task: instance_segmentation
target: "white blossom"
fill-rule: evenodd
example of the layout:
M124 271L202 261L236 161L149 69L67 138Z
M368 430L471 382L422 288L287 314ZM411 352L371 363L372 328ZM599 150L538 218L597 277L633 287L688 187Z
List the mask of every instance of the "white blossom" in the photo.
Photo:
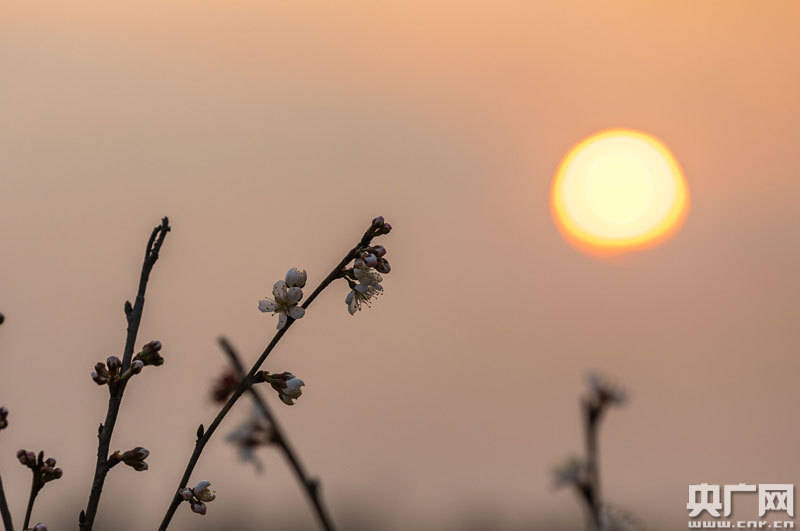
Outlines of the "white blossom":
M249 418L233 431L226 435L226 440L238 447L240 457L243 461L252 462L255 466L258 472L263 471L263 463L257 455L256 450L258 447L267 445L271 443L273 439L273 432L270 424L258 408L253 407Z
M356 260L353 270L353 274L358 282L347 295L345 301L348 307L348 311L352 315L361 309L362 304L370 305L371 301L381 293L383 289L381 285L382 279L381 275L367 266L363 260Z
M283 388L279 390L279 398L288 405L292 405L294 404L293 400L298 399L302 394L301 386L304 386L304 382L300 379L292 375L289 379L284 382Z
M305 313L305 309L297 305L303 296L302 289L297 285L289 286L286 280L278 280L273 287L273 299L263 299L259 301L258 307L260 311L267 313L279 314L277 329L282 329L288 321L289 316L293 319L299 319L303 317ZM304 285L305 279L305 272L299 272L294 268L287 273L287 278L291 277L292 283L295 284L301 280Z

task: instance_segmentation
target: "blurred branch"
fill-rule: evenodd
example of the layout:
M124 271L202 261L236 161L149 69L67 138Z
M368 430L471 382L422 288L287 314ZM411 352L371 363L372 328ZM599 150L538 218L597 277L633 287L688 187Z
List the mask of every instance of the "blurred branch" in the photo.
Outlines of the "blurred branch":
M10 512L6 500L2 482L2 478L0 478L0 515L2 515L2 518L5 529L5 531L13 531L13 524Z
M256 387L250 386L248 391L261 414L269 423L272 429L273 442L281 449L292 470L312 505L321 526L325 531L334 531L335 527L321 499L319 481L309 477L298 457L288 440L284 431L278 422L265 399ZM228 357L237 374L241 378L245 377L246 371L237 352L228 340L224 337L220 337L218 341L221 348Z
M80 513L79 524L81 531L87 531L92 529L97 511L105 479L109 469L108 457L111 439L119 411L127 380L123 380L110 387L110 394L105 422L100 425L98 432L98 445L96 467L87 508ZM145 302L145 293L151 270L158 259L160 250L167 233L171 230L167 217L164 217L160 225L154 228L147 243L146 251L140 277L137 294L134 305L127 300L124 307L128 326L121 369L123 373L130 367L131 361Z
M217 428L233 406L252 383L255 376L266 359L296 320L289 317L286 325L279 329L270 342L209 426L205 430L200 426L194 448L178 486L173 495L172 500L160 525L159 531L166 530L177 508L183 500L180 493L186 486L204 448ZM368 246L374 237L387 233L390 226L386 224L386 232L382 232L384 227L382 217L379 224L375 224L379 218L376 219L360 240L344 257L323 280L302 305L302 309L307 309L317 296L335 280L343 276L343 271L347 264L356 258L361 249Z
M598 431L600 415L588 402L584 402L584 429L586 449L586 458L587 480L585 487L581 492L586 502L594 529L601 530L601 509L600 486L598 463Z

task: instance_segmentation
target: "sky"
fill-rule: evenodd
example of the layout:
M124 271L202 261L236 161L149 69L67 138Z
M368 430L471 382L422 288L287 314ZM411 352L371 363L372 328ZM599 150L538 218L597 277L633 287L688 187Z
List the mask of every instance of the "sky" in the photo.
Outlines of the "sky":
M9 2L0 13L0 309L7 317L0 331L0 402L11 410L11 426L0 435L0 468L11 506L22 512L29 477L13 456L18 448L41 449L57 458L66 475L42 493L33 518L67 530L88 496L96 448L96 427L105 414L106 396L87 376L94 363L120 351L125 340L123 301L134 297L146 237L163 214L173 226L151 279L138 343L161 339L167 362L129 385L111 448L149 447L150 471L113 470L106 485L97 530L123 518L133 528L156 527L193 446L194 429L217 413L207 391L225 364L214 339L224 333L253 361L274 332L275 319L257 311L257 302L292 265L308 269L310 286L320 281L379 213L395 227L384 242L392 268L376 306L351 317L345 307L346 285L335 284L323 293L264 365L268 371L291 371L307 382L302 400L290 408L271 400L308 468L321 478L334 519L365 519L367 529L495 529L553 520L575 529L583 521L576 498L552 488L551 467L582 448L578 402L587 368L606 373L629 390L630 404L610 413L603 427L601 464L605 497L657 530L684 527L688 483L795 482L800 474L800 432L792 416L798 405L797 303L800 85L800 8L792 2L269 2L237 1L47 2ZM594 132L614 127L639 129L663 141L683 167L692 207L681 230L657 248L603 260L581 253L563 239L551 218L548 191L558 163L571 147ZM219 436L207 447L193 478L212 480L219 494L204 520L181 507L173 529L215 529L234 512L257 528L289 520L313 530L314 521L278 453L264 449L267 472L257 476ZM221 428L223 434L249 413L244 401Z

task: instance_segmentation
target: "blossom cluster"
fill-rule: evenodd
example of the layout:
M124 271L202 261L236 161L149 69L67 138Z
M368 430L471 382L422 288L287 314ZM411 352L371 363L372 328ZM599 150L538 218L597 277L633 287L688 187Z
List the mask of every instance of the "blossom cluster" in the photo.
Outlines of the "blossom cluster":
M260 311L279 315L277 326L279 330L285 327L289 318L296 320L302 318L305 313L305 309L297 305L303 297L302 289L305 285L307 278L307 274L305 270L300 270L296 268L292 268L287 273L284 280L280 280L275 283L272 291L273 299L266 298L259 301L258 306Z
M216 498L216 491L212 488L209 481L204 480L199 482L192 488L185 488L180 491L180 495L182 499L189 502L192 511L198 514L205 515L207 511L206 504L212 501Z

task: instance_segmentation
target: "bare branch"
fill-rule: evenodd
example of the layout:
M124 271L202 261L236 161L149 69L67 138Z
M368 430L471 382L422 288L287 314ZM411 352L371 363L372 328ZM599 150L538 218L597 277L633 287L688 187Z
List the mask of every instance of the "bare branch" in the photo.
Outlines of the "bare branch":
M111 439L119 411L127 380L125 379L109 387L110 391L107 413L98 435L99 439L95 472L87 508L80 513L79 524L81 531L87 531L92 529L97 511L105 479L109 469L108 458ZM123 373L130 367L144 306L146 289L151 271L157 260L166 235L171 229L168 218L164 217L159 225L153 229L147 243L136 299L132 307L128 300L125 304L125 313L128 325L121 369Z

